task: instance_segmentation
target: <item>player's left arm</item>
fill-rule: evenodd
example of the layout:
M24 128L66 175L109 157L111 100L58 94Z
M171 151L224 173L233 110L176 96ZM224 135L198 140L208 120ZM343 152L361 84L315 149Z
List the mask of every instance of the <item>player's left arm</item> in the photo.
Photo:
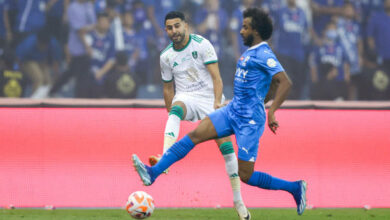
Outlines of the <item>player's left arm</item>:
M214 101L214 109L217 109L223 106L221 102L222 98L223 85L219 69L218 62L214 62L216 63L207 64L206 66L212 78L214 91L215 100Z
M276 134L276 131L279 126L277 121L276 121L274 113L281 105L285 100L287 97L292 86L292 83L287 74L283 71L278 73L273 76L272 80L277 82L278 83L278 87L277 87L275 96L274 100L271 105L268 112L268 125L272 132Z

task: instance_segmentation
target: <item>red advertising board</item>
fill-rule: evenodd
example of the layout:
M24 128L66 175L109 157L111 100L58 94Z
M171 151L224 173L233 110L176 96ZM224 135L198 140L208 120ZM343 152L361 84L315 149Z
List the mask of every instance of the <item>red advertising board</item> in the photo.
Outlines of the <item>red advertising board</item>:
M42 207L49 204L58 207L120 207L124 205L128 195L133 191L140 190L146 191L154 197L157 207L232 207L232 194L228 177L225 171L223 159L215 143L211 141L199 145L185 158L172 166L169 175L162 175L150 188L142 185L131 164L130 158L132 153L137 153L145 162L150 154L161 153L164 127L167 117L166 110L160 108L0 108L0 207L12 204L17 207ZM280 125L277 135L273 135L267 127L260 142L259 154L256 169L284 179L292 180L305 179L308 183L308 204L317 207L362 207L367 204L373 207L390 207L390 110L292 110L282 109L275 114ZM249 207L294 207L294 202L291 196L284 192L263 190L242 184L242 192L244 200ZM181 129L181 136L193 129L196 124L183 121Z

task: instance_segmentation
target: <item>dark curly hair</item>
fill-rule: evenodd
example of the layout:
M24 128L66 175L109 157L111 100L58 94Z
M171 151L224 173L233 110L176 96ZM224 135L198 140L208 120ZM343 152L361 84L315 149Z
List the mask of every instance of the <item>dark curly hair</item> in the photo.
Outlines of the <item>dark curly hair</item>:
M259 8L253 7L254 8L249 8L244 11L243 13L243 17L246 18L252 18L251 25L252 28L257 31L262 39L263 40L267 40L271 37L273 30L273 26L272 21L268 13L264 11L265 10Z

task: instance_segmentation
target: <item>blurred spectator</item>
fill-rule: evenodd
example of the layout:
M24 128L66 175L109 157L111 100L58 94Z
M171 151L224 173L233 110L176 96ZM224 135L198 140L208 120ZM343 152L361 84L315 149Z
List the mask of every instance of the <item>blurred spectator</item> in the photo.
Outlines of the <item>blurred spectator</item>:
M242 24L242 9L259 5L269 12L275 24L271 45L294 82L294 87L289 98L304 99L309 97L312 77L307 70L308 58L317 57L318 64L314 66L311 58L311 69L322 71L335 63L320 64L321 57L330 57L331 51L328 40L323 44L324 29L329 22L336 22L338 37L334 47L337 52L340 45L344 51L341 71L337 71L338 78L328 82L332 85L345 83L343 89L336 88L335 93L340 94L346 89L348 99L390 99L390 57L389 10L385 10L389 0L240 0L163 0L159 1L151 0L0 0L0 53L16 53L15 49L18 45L18 54L29 53L20 49L21 42L43 29L48 30L47 34L55 37L64 49L60 52L65 54L62 65L66 71L58 77L51 75L55 82L50 92L52 96L73 77L76 77L75 97L91 97L90 83L94 82L102 90L104 77L97 80L90 72L93 53L92 45L87 44L85 35L94 29L97 13L108 13L110 20L110 31L114 37L115 52L125 51L128 57L127 61L132 74L137 74L136 78L139 90L149 94L156 94L159 68L158 61L160 52L168 43L164 30L164 20L166 13L172 10L184 11L190 20L193 30L209 39L215 47L221 62L220 68L227 93L232 86L234 63L245 49L239 34ZM349 64L350 81L348 84L341 75L348 68L344 68L345 63ZM27 70L25 79L31 78L31 70ZM156 95L142 95L138 97L151 97ZM314 98L320 89L314 90ZM324 55L319 52L330 50ZM36 82L31 89L36 90ZM335 95L324 98L333 99ZM95 74L108 77L107 74ZM26 68L23 64L21 70Z
M164 48L168 41L164 38L166 38L164 32L165 25L164 20L165 22L165 16L168 12L179 9L183 1L179 0L162 0L158 1L152 0L146 0L145 3L147 7L147 11L148 17L151 23L153 28L155 31L155 36L158 38L162 38L158 43L163 45L157 45L159 49L160 50L165 49Z
M46 5L49 0L20 0L16 1L12 1L16 6L17 15L16 18L16 23L15 27L16 35L14 38L15 42L15 45L19 44L21 41L32 33L35 33L46 25Z
M47 5L47 23L46 27L49 32L49 34L53 36L63 45L66 43L67 39L68 32L67 27L67 14L66 12L70 2L70 0L49 0L48 4Z
M107 4L106 0L95 0L94 3L95 13L98 14L104 12L106 10Z
M320 43L320 39L323 34L323 31L327 23L331 20L333 16L341 15L343 10L342 7L344 3L344 0L312 0L311 2L311 6L313 14L313 25L314 33L313 37L316 43L318 44Z
M122 26L121 17L121 13L120 0L106 0L107 4L105 11L108 14L110 22L110 31L113 35L115 40L115 50L119 51L124 50L124 43Z
M85 85L88 91L87 93L87 97L92 98L99 98L104 97L104 81L107 74L115 64L115 42L114 37L110 31L110 22L108 14L104 13L100 13L98 16L97 24L95 29L86 35L86 39L88 46L92 48L91 65L91 71L89 71L91 74L88 81Z
M278 17L278 12L279 12L281 8L286 7L286 0L263 0L261 4L261 7L265 9L270 15L274 22L275 22L275 18ZM274 28L274 30L272 34L272 37L269 43L270 43L273 48L277 48L278 46L277 44L279 37L280 34L278 28Z
M8 42L9 43L10 43L12 39L12 33L9 19L8 14L9 8L10 6L8 1L6 0L1 0L0 3L0 54L2 54Z
M203 6L195 15L195 21L196 27L199 33L207 39L209 39L211 43L214 47L219 57L221 57L223 51L222 50L224 43L224 38L222 38L226 33L229 21L228 16L226 11L220 7L220 0L205 0Z
M58 72L59 70L59 63L61 59L61 48L59 44L56 39L47 34L47 32L43 29L36 34L32 34L26 38L17 46L16 51L16 56L19 62L21 68L23 72L27 74L32 82L32 98L45 98L48 94L50 88L51 78L51 71Z
M106 94L108 98L135 98L137 94L137 90L138 84L137 79L139 78L130 69L128 65L128 61L129 57L125 51L117 52L115 60L115 65L109 73L105 82L105 88Z
M230 24L229 25L231 30L232 48L233 46L234 56L235 60L238 60L241 55L247 48L248 47L243 44L243 42L241 38L240 31L242 27L243 16L242 15L243 11L247 8L252 7L254 6L255 0L243 0L241 4L234 11L230 20Z
M90 57L92 54L92 50L85 40L85 34L92 30L96 22L96 17L93 4L88 0L74 0L69 6L67 14L69 21L70 29L68 43L68 50L71 57L69 62L67 71L64 72L55 83L50 91L50 95L54 94L66 83L74 76L76 77L76 85L75 92L77 97L86 97L88 92L85 85L89 80L88 75L90 64Z
M305 52L305 43L308 44L309 32L308 22L306 16L303 10L297 7L296 0L287 0L287 6L280 9L275 18L275 27L280 35L277 40L275 50L277 52L279 61L283 64L283 66L293 81L293 86L289 97L293 99L300 99L302 92L302 88L306 79L306 64L305 60L306 56Z
M312 94L313 99L327 100L342 99L346 99L346 84L349 84L350 78L349 65L343 48L338 41L338 36L336 22L335 24L332 20L326 27L323 38L323 43L315 52L311 61L311 73L313 85Z
M346 57L350 65L351 81L348 88L348 98L351 100L357 100L357 92L358 87L362 61L363 49L363 43L361 37L361 28L359 24L356 20L356 12L353 3L345 3L343 10L343 15L337 21L338 34L340 42L344 49L346 53Z
M15 58L13 52L7 51L0 56L0 97L8 97L12 98L23 97L27 81L25 75L19 70L18 66L15 62Z
M142 48L142 54L139 54L143 57L147 57L148 64L141 67L142 64L138 64L141 68L137 73L141 80L143 84L149 85L151 91L155 89L152 84L154 83L155 75L154 73L158 72L156 68L158 68L158 56L160 51L158 48L162 47L159 40L164 38L156 37L152 24L148 16L155 13L148 13L148 8L152 7L147 5L142 1L140 0L135 0L133 4L132 14L133 14L134 25L133 26L137 34L143 38L143 46L146 46L144 51Z
M265 10L273 17L277 16L278 11L282 8L286 6L286 0L262 0L261 7Z
M123 32L124 44L125 50L129 59L128 60L128 64L132 72L133 71L145 73L141 69L144 69L147 64L147 46L145 41L143 37L136 32L134 28L134 21L133 16L131 12L125 12L122 16Z
M369 49L375 51L377 54L377 62L379 66L384 72L380 78L387 79L382 82L388 82L381 86L377 86L383 88L380 89L386 93L385 98L390 98L390 88L389 84L390 74L390 17L390 0L384 0L384 12L377 12L373 14L369 22L368 27L368 43Z

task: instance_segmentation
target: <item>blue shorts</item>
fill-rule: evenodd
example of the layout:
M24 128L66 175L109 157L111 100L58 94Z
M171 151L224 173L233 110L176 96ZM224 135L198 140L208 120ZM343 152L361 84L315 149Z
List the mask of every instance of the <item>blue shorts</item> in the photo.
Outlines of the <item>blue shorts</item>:
M265 121L256 122L253 120L245 118L241 118L230 111L230 106L228 105L213 112L209 116L215 128L219 138L225 137L230 135L235 134L238 147L238 157L240 160L247 161L255 162L257 157L259 142L259 140L264 131L264 127Z

